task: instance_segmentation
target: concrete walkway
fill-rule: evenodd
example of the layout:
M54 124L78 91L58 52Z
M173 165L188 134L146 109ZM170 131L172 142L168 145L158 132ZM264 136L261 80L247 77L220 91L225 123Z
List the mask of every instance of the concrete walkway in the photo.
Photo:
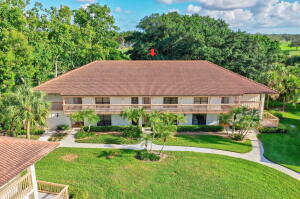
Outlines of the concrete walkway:
M261 142L256 138L256 133L248 134L248 139L250 139L252 143L252 151L247 153L239 153L233 152L214 149L202 148L196 147L174 146L165 146L163 151L186 151L206 153L224 155L244 159L262 164L275 169L284 173L296 179L300 180L300 173L298 173L280 165L274 163L266 159L263 155L264 150ZM67 137L59 143L61 147L87 148L98 148L117 149L121 149L142 150L146 148L143 142L139 144L133 145L129 145L107 144L101 144L79 143L75 142L74 134L77 132L73 129ZM153 144L152 147L153 150L160 150L163 146Z

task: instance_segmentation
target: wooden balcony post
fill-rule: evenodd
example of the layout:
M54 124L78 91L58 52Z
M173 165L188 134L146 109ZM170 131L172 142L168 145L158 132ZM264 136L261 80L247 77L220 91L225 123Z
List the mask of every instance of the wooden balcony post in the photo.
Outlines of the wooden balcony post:
M38 187L36 177L35 168L34 164L30 166L29 169L30 174L31 172L31 177L33 188L33 193L34 199L38 199L39 198L38 195Z
M262 120L263 118L264 106L265 98L265 94L260 94L260 97L259 110L260 119Z

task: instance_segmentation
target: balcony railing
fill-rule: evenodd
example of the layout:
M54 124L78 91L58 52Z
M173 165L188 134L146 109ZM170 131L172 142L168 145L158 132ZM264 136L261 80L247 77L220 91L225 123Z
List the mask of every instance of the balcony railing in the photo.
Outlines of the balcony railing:
M279 118L278 118L270 113L268 112L264 112L263 116L262 125L262 126L267 127L278 127L279 123Z
M33 193L33 186L31 173L26 173L23 177L19 177L11 183L7 185L1 190L0 191L0 199L22 199L29 195ZM42 198L61 199L67 199L69 198L68 193L68 186L59 184L41 181L37 181L39 194L45 194L46 196Z
M67 199L69 198L68 193L68 186L66 185L59 184L42 181L39 180L37 181L38 185L38 190L40 193L44 193L48 195L51 195L54 196L50 198L54 199Z
M91 109L100 114L120 114L124 109L132 107L137 108L143 108L147 111L161 111L177 113L224 113L230 111L232 108L240 106L246 106L252 108L259 109L259 102L253 102L249 103L243 102L243 104L238 103L234 104L67 104L63 105L63 109L66 114L71 113L82 110L87 109Z

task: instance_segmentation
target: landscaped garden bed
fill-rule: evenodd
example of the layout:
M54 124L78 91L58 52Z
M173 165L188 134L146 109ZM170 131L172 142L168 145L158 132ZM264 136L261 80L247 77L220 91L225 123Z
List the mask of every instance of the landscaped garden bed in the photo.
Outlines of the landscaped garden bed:
M189 152L163 152L169 156L162 161L149 162L136 159L136 151L128 150L80 149L82 148L59 148L47 156L36 164L37 176L39 180L50 181L63 184L69 184L71 196L76 192L86 192L89 198L122 198L135 199L144 198L148 199L153 198L168 198L235 199L270 198L274 199L279 198L298 199L300 194L300 182L285 174L271 168L256 163L241 159L218 155Z

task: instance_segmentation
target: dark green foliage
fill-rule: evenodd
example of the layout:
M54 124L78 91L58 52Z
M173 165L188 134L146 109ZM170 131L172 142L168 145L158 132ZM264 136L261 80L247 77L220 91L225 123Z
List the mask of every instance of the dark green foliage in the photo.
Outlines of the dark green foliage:
M275 133L279 134L278 133L282 134L286 134L288 131L287 129L281 128L277 127L279 128L271 127L263 127L265 128L260 128L259 131L261 133L267 133L271 134L269 133L273 134Z
M44 130L40 130L42 129L34 130L35 129L31 130L30 134L33 135L41 135L46 131ZM26 135L26 130L20 130L20 132L19 130L17 134L20 135Z
M243 136L240 134L234 134L232 137L233 140L239 141L243 140Z
M279 112L276 112L272 114L280 119L284 118L283 117L283 114Z
M78 139L80 139L88 137L96 135L95 134L95 132L89 132L83 131L79 131L75 134L75 138Z
M174 12L166 14L153 14L142 19L137 27L142 30L131 33L127 37L128 43L133 43L132 50L129 51L132 59L139 60L149 59L170 60L208 60L240 74L251 78L256 79L261 72L269 70L274 62L278 61L280 51L279 42L272 40L266 36L262 35L254 35L239 31L232 31L223 20L216 20L212 18L196 15L183 15ZM148 54L151 48L156 49L157 55L153 57Z
M90 131L95 132L120 132L125 131L123 130L127 128L130 126L91 126L90 129ZM87 131L88 129L88 128L86 125L83 129L85 130L83 131Z
M197 131L210 132L215 132L222 131L224 128L222 126L214 125L186 125L182 126L178 126L177 128L177 132L190 132L188 131L193 132Z
M114 157L121 156L121 153L118 151L112 150L108 150L110 151L104 151L100 153L98 157L106 157L106 159L113 159Z
M141 128L138 126L128 126L130 127L126 127L122 132L123 132L123 136L125 137L134 138L140 138L142 133Z
M149 152L146 150L141 150L143 151L138 151L136 157L137 159L141 160L145 160L156 161L160 160L160 156L154 153L150 152Z
M69 125L65 124L61 124L63 125L58 125L57 128L57 130L61 131L66 130L70 129L69 128Z

